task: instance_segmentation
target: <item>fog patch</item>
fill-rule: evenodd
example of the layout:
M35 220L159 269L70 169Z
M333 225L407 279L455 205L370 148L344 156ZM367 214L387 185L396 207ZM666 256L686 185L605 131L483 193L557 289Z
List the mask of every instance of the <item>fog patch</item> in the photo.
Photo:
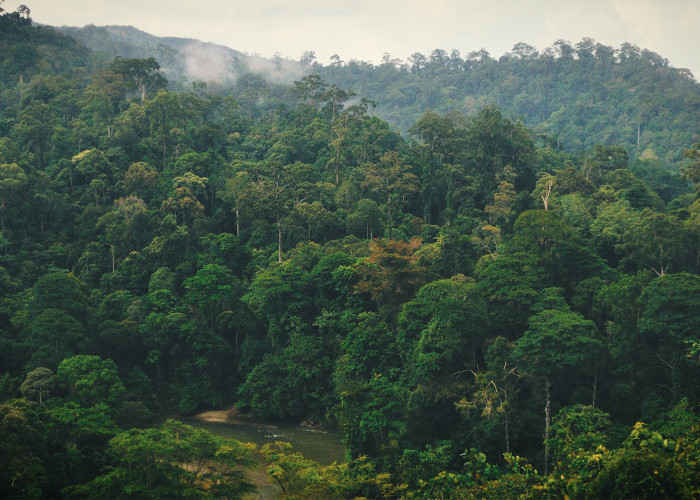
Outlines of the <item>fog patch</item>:
M238 72L235 67L239 64L238 58L233 51L225 47L199 42L193 42L182 49L182 55L184 59L184 68L186 76L193 81L200 81L222 83L236 82Z
M300 62L281 57L278 55L271 59L254 54L247 57L245 62L248 72L261 75L269 82L277 84L284 83L290 83L295 80L297 80L302 76L304 67Z
M201 81L215 83L226 86L235 84L239 77L247 73L259 74L267 81L274 84L289 83L300 78L303 73L303 65L299 62L277 56L273 58L266 58L256 54L252 55L242 54L226 47L194 41L184 47L180 52L183 59L183 71L186 78L191 81Z

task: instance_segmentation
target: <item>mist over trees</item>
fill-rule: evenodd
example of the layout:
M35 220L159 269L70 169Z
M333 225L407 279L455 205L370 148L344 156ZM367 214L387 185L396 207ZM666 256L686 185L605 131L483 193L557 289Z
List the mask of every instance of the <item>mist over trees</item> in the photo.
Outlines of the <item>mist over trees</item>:
M427 108L444 115L455 110L469 117L487 105L497 105L507 117L522 120L532 131L539 146L549 143L561 145L569 152L582 152L599 145L624 147L633 159L649 156L677 169L682 162L683 152L698 131L698 83L687 69L675 68L661 55L629 43L614 48L586 37L576 43L561 39L541 50L521 41L499 58L482 49L465 53L435 49L429 54L414 53L404 61L385 54L380 64L354 60L346 61L336 54L327 62L318 61L313 51L306 52L298 62L278 57L269 59L191 40L153 37L130 27L89 27L60 29L75 36L107 60L116 56L146 58L153 57L158 60L174 89L186 90L195 82L206 80L211 90L235 88L237 80L247 72L263 75L270 83L291 83L305 75L318 74L331 86L354 91L376 103L375 114L405 134Z
M627 45L615 50L585 40L573 46L561 40L541 53L522 43L497 62L486 53L414 55L406 65L387 58L382 65L339 61L324 67L307 58L307 72L285 85L248 72L230 86L167 80L160 60L131 53L108 58L50 27L32 25L28 9L0 14L0 199L0 493L4 497L241 497L254 489L245 470L260 463L287 497L542 498L693 498L698 492L700 371L700 193L698 83L655 54ZM259 448L161 417L235 405L255 416L336 427L347 449L347 462L322 467L277 442Z

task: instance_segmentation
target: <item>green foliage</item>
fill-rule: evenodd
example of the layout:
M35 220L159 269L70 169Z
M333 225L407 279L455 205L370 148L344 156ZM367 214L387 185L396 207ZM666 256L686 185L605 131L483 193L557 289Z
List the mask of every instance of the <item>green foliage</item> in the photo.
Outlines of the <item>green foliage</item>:
M587 39L573 46L562 40L543 53L521 43L497 62L485 52L414 54L406 66L387 56L380 66L336 60L330 69L314 63L295 85L270 83L251 73L246 55L231 63L242 76L236 81L189 85L174 77L168 90L159 64L171 76L182 69L177 39L151 48L114 43L118 58L93 53L49 28L31 25L27 9L0 14L0 254L0 395L25 399L1 404L3 496L241 496L245 449L178 424L124 431L119 426L147 426L153 414L224 407L235 402L258 416L337 425L353 461L324 468L274 445L267 450L272 474L295 496L584 497L592 484L601 495L690 495L698 481L697 423L693 411L700 400L698 361L700 203L694 191L698 145L688 146L696 119L696 84L655 54L627 44L616 51ZM545 478L529 463L542 463L541 407L545 406L545 443L554 460L554 471ZM385 97L375 105L340 83L352 71L354 88ZM653 424L624 444L620 434L641 418ZM108 30L92 27L84 31L104 48ZM409 132L405 138L378 117L383 112ZM687 148L682 178L675 172L682 148ZM619 466L625 477L617 490L612 478ZM146 44L155 39L131 32Z
M166 86L166 80L158 71L160 66L154 58L142 59L124 59L117 56L111 64L109 69L117 74L122 74L128 83L130 89L138 93L142 101L146 99L147 94L154 92L158 89Z
M466 498L536 498L543 495L545 488L545 480L527 460L521 457L506 453L503 457L505 470L499 477L475 486L469 491L462 493Z
M78 349L78 345L83 336L84 328L77 319L63 310L59 309L47 308L32 318L27 328L29 333L29 345L35 347L31 355L30 366L47 365L54 368L63 358L73 355Z
M263 445L260 453L268 464L267 471L282 489L285 498L347 498L356 497L379 498L395 498L405 489L406 485L396 485L391 483L388 474L376 473L373 466L364 456L352 461L324 466L304 458L300 453L290 453L291 447L290 443L276 442Z
M21 402L17 401L0 405L0 432L2 436L0 443L0 494L4 497L40 497L42 487L47 481L44 467L41 461L40 427L35 416L30 408Z
M293 262L284 262L279 265L267 268L258 273L250 284L248 294L244 297L249 306L271 325L277 325L288 320L295 315L307 315L310 298L306 292L309 280L308 273Z
M602 347L602 343L597 337L597 330L593 322L584 318L578 313L572 311L561 296L551 296L545 292L533 309L535 313L528 321L529 327L525 334L516 344L515 355L524 359L527 369L540 376L549 379L558 371L573 367L584 369L587 363L593 360Z
M251 408L256 414L283 419L290 418L299 420L305 417L320 421L326 417L325 410L333 405L333 397L331 379L333 365L331 359L324 350L323 339L298 333L290 334L289 345L281 352L266 356L249 374L245 382L240 387L239 394L243 403Z
M686 387L697 384L697 365L689 362L685 354L687 341L697 342L700 320L698 298L700 294L700 280L697 275L681 273L666 275L653 280L645 290L640 299L642 305L642 316L639 320L639 327L642 337L654 350L658 358L664 360L661 379L667 382L674 398L680 398L682 394L686 394Z
M369 191L378 193L380 201L385 201L388 223L387 239L392 240L393 222L396 210L400 209L402 204L407 197L418 190L418 178L410 172L409 166L404 164L396 151L389 151L380 158L378 163L371 163L363 165L359 171L363 178L361 186Z
M580 152L596 148L590 159L603 168L625 168L629 157L650 147L664 160L679 162L683 151L693 139L687 123L697 123L697 116L692 105L698 84L686 70L670 67L667 60L651 51L626 43L616 48L585 38L575 45L560 40L538 52L534 47L521 43L498 59L483 49L464 54L435 50L429 54L414 53L406 62L387 56L381 64L353 61L340 65L314 65L314 71L330 82L341 86L351 84L356 91L378 103L377 114L402 131L423 133L425 143L437 148L442 145L440 140L434 140L426 130L439 130L440 122L429 117L438 113L459 112L471 117L487 104L498 103L506 116L523 117L525 124L537 130L541 143L554 149L564 148ZM684 122L673 123L681 115ZM432 110L432 114L424 115L426 109ZM604 104L591 106L591 102Z
M542 280L546 285L555 286L567 285L571 286L604 268L600 258L584 246L583 242L561 216L553 211L531 210L521 214L515 222L514 227L514 235L509 246L509 252L524 252L537 257L538 263L543 272Z
M33 316L47 309L55 309L64 311L76 319L84 321L89 308L87 290L85 285L71 273L55 272L40 277L32 288L27 313Z
M676 216L653 212L647 208L640 214L641 216L636 224L628 226L627 230L623 237L622 249L627 254L623 262L636 264L640 268L649 268L659 276L663 276L675 268L683 269L683 263L685 259L685 253L689 247L687 240L689 235Z
M428 497L431 493L431 488L426 485L437 475L449 468L454 458L453 442L448 441L442 441L433 446L427 444L425 450L404 449L400 460L397 465L399 471L399 475L404 482L408 484L410 488L415 489L420 485L420 490L424 492Z
M402 341L402 353L405 357L409 346L414 346L416 341L420 342L420 331L431 324L435 327L448 327L460 332L460 337L471 337L475 345L488 327L484 300L474 282L462 275L457 275L448 280L438 280L427 284L420 288L414 299L405 303L399 317L400 334Z
M689 164L684 167L682 171L682 177L693 185L694 189L697 191L700 185L700 143L694 143L690 148L686 149L683 156L689 160Z
M520 122L514 122L503 117L500 109L495 106L485 106L471 122L466 135L467 147L472 153L473 169L478 180L479 191L477 195L477 203L485 204L496 189L496 179L510 167L515 175L514 186L517 191L532 189L534 182L534 173L532 166L534 151L534 145L530 135L525 126Z
M691 489L679 465L657 453L645 450L622 450L614 455L612 459L607 462L605 467L592 483L587 493L588 498L599 498L603 497L616 499L629 498L692 498Z
M397 451L398 441L407 426L402 419L405 414L404 408L405 390L397 383L392 381L386 376L377 374L367 381L347 380L338 385L339 403L336 411L339 427L347 448L347 455L351 458L357 458L363 455L386 458Z
M56 423L58 432L63 434L63 439L76 439L84 443L95 441L100 441L113 435L119 430L111 416L112 412L110 407L106 403L101 402L89 407L84 407L76 402L69 402L62 405L49 408L48 415ZM66 444L71 447L70 441Z
M424 271L415 253L420 245L420 240L414 239L409 242L405 242L389 240L378 240L370 242L370 255L355 266L356 272L360 277L355 287L356 291L369 294L377 305L380 311L387 315L393 314L401 303L413 295L424 281Z
M54 374L49 368L39 367L28 373L20 388L20 392L25 400L32 401L37 401L41 404L52 395L51 393L55 386L55 379Z
M80 355L64 359L59 365L56 374L58 383L66 389L70 399L74 399L86 408L102 403L114 404L118 402L124 391L124 387L119 377L117 368L111 359L103 360L97 356Z
M231 498L241 498L244 493L252 490L252 486L244 477L241 467L251 466L252 445L229 439L218 438L201 429L197 429L174 420L168 420L159 428L143 429L133 429L119 434L110 440L107 451L111 461L105 472L87 483L66 488L63 493L73 497L95 497L180 498L217 498L224 496Z
M591 498L605 497L610 498L657 498L661 497L692 498L692 486L686 473L672 455L676 445L656 432L650 432L644 424L637 422L623 448L611 452L606 458L604 467L591 484L586 495Z
M477 270L478 285L488 302L489 315L496 330L504 333L509 337L515 336L523 330L529 314L530 308L536 299L541 286L540 277L543 271L535 255L528 253L512 253L494 258L486 257L480 262L480 266Z
M655 335L659 341L662 334L677 342L686 339L696 340L698 332L697 328L700 323L700 306L698 302L700 295L700 280L697 275L679 273L658 278L651 282L640 299L645 306L640 324L640 329L644 334Z
M474 377L474 383L471 395L462 397L459 401L455 403L455 407L463 413L469 415L475 410L481 418L473 419L475 429L476 439L484 447L488 444L497 443L496 449L510 453L512 436L518 432L518 423L516 406L518 391L517 379L519 375L517 361L513 359L513 346L505 337L497 337L489 347L485 355L486 369L472 370Z
M200 313L212 330L216 319L223 311L231 310L236 297L240 296L241 287L238 281L227 267L216 264L205 264L196 274L183 282L183 286L187 291L184 297L186 302L198 308Z
M344 253L336 252L321 258L311 271L310 276L313 281L315 287L316 293L315 301L319 309L327 308L332 310L351 309L356 301L353 296L352 289L352 283L348 278L348 273L343 271L351 271L350 267L355 263L355 259Z
M607 438L607 432L611 424L609 416L592 406L577 405L575 406L562 408L554 418L552 425L552 436L549 441L549 445L555 460L559 459L563 462L567 462L574 470L577 466L570 456L584 455L596 452L598 448L606 446Z
M608 433L611 425L610 416L591 406L576 405L561 409L554 418L551 428L551 438L547 441L554 463L553 476L563 478L562 484L558 485L569 497L578 498L585 496L587 486L592 479L596 478L602 468L607 451Z

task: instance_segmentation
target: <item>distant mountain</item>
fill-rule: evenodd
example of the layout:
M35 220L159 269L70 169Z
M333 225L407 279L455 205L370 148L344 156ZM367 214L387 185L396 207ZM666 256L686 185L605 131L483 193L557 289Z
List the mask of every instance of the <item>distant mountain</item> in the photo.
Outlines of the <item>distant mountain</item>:
M443 114L454 110L469 116L488 104L497 104L507 116L519 118L542 135L542 140L563 144L569 151L583 151L597 144L625 146L633 159L644 153L675 164L681 161L683 150L700 139L700 85L688 70L674 68L660 55L627 43L616 49L587 38L574 45L561 40L541 52L524 43L517 44L510 52L495 60L483 49L462 57L458 51L435 50L429 55L413 54L407 63L386 56L382 64L376 65L355 61L324 66L316 65L313 70L331 84L349 88L377 102L377 114L403 131L407 131L428 108Z
M300 63L281 58L271 59L248 55L227 47L194 39L173 37L158 37L129 26L99 26L89 25L84 27L61 27L56 29L83 42L83 44L102 57L110 60L117 56L125 58L154 58L160 63L162 71L168 79L173 88L188 88L193 82L202 81L224 87L233 86L240 76L247 73L257 73L276 83L285 81L290 82L302 75L302 67Z
M272 83L290 83L306 74L317 73L330 84L353 91L378 103L375 113L405 134L427 108L442 114L457 111L469 117L486 105L497 104L508 117L520 118L540 135L541 140L560 145L570 151L583 151L597 145L623 145L633 159L644 155L676 166L681 162L684 149L700 139L700 85L688 70L674 68L659 54L625 43L616 49L586 38L574 45L562 40L540 52L525 43L516 44L510 52L495 60L483 49L463 56L457 51L434 50L430 55L414 54L405 62L385 57L380 65L359 61L344 62L338 59L326 67L310 59L298 61L250 56L230 48L190 39L154 36L129 26L86 26L82 28L59 28L105 58L121 57L156 58L173 89L189 89L197 81L208 82L210 89L224 93L245 73L259 74Z

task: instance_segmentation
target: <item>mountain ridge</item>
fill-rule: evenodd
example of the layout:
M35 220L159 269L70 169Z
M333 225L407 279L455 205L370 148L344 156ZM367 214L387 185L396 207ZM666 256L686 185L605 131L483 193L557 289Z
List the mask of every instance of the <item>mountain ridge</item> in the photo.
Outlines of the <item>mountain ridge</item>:
M103 26L87 25L83 27L56 27L59 31L81 41L92 50L107 57L144 58L152 57L158 61L162 70L171 83L183 88L196 81L215 82L225 87L234 85L238 78L248 72L262 73L272 82L290 81L301 76L299 64L286 59L270 59L255 55L246 54L226 46L192 38L174 37L161 37L153 35L132 26L113 25Z
M586 37L574 45L561 39L541 52L526 43L517 43L511 51L496 59L483 49L462 56L455 49L450 53L437 48L428 55L415 53L406 62L386 56L381 64L352 60L344 63L338 57L327 65L317 63L313 52L306 53L300 61L247 55L231 48L194 39L154 36L131 26L88 26L81 28L59 28L62 32L80 40L91 49L106 56L156 58L172 87L185 90L198 81L213 83L213 90L223 94L247 73L261 74L271 83L291 83L306 74L317 73L329 84L352 90L378 104L374 112L404 134L428 108L442 114L457 111L469 117L485 106L496 103L509 117L520 118L538 133L574 152L592 148L596 144L609 145L622 144L633 158L646 154L674 166L682 162L682 151L700 138L700 85L686 68L675 68L661 55L626 42L616 49Z

